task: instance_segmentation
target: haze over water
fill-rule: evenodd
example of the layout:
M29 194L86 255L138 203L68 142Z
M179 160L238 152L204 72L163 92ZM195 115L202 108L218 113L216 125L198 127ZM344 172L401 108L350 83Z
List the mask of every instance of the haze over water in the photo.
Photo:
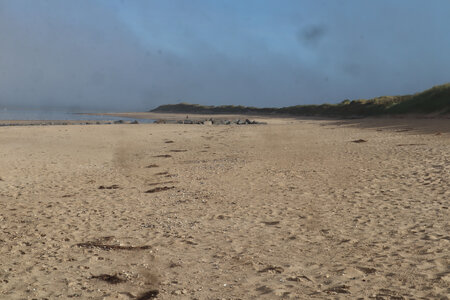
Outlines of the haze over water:
M40 109L31 109L27 110L23 109L8 109L4 108L0 110L0 120L83 120L90 121L94 120L103 121L111 120L109 121L123 120L135 120L135 118L117 117L106 115L107 116L97 115L89 115L71 112L62 110ZM149 123L155 120L149 119L136 119L142 123Z

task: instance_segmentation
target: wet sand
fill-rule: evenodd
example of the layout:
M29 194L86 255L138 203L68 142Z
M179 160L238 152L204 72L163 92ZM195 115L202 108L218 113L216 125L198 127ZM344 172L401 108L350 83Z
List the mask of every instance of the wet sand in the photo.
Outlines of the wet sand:
M386 120L304 120L271 118L268 125L219 126L154 124L122 125L0 127L0 299L358 299L447 299L450 295L450 213L450 144L449 119L430 121L406 119L391 123Z

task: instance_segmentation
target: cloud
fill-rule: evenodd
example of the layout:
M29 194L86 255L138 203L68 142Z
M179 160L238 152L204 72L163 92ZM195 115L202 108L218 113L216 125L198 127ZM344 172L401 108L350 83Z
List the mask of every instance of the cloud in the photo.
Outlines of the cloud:
M161 104L183 101L205 104L238 104L260 106L281 106L308 103L336 102L346 98L364 98L387 94L398 94L414 92L450 80L450 59L444 54L450 52L450 39L446 33L448 22L442 6L429 4L420 6L420 0L405 6L387 1L374 2L360 1L337 2L331 1L287 1L282 5L275 1L245 1L239 2L198 0L190 2L94 0L90 1L32 0L0 1L0 105L11 104L26 106L58 106L110 110L146 110Z

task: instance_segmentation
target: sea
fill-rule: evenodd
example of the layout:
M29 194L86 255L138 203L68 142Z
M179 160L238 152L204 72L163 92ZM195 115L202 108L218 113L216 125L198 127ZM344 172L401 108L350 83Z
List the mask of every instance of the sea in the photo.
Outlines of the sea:
M62 110L46 110L32 109L28 110L20 109L12 109L0 108L0 120L25 120L29 121L33 120L40 120L51 121L55 120L68 121L72 120L79 121L118 121L116 120L132 121L136 120L140 123L152 123L156 120L148 119L141 119L122 117L95 115L89 115L82 113L78 113L70 112ZM84 112L87 113L92 113L90 112Z

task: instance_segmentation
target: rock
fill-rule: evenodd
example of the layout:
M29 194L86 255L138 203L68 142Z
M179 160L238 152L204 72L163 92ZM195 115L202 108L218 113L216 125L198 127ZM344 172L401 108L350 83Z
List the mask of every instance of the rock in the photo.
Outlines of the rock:
M193 121L188 119L187 119L182 122L185 124L193 124Z
M140 123L136 120L135 120L130 123L131 124L138 124Z
M114 124L122 124L126 123L122 120L121 120L114 121Z

